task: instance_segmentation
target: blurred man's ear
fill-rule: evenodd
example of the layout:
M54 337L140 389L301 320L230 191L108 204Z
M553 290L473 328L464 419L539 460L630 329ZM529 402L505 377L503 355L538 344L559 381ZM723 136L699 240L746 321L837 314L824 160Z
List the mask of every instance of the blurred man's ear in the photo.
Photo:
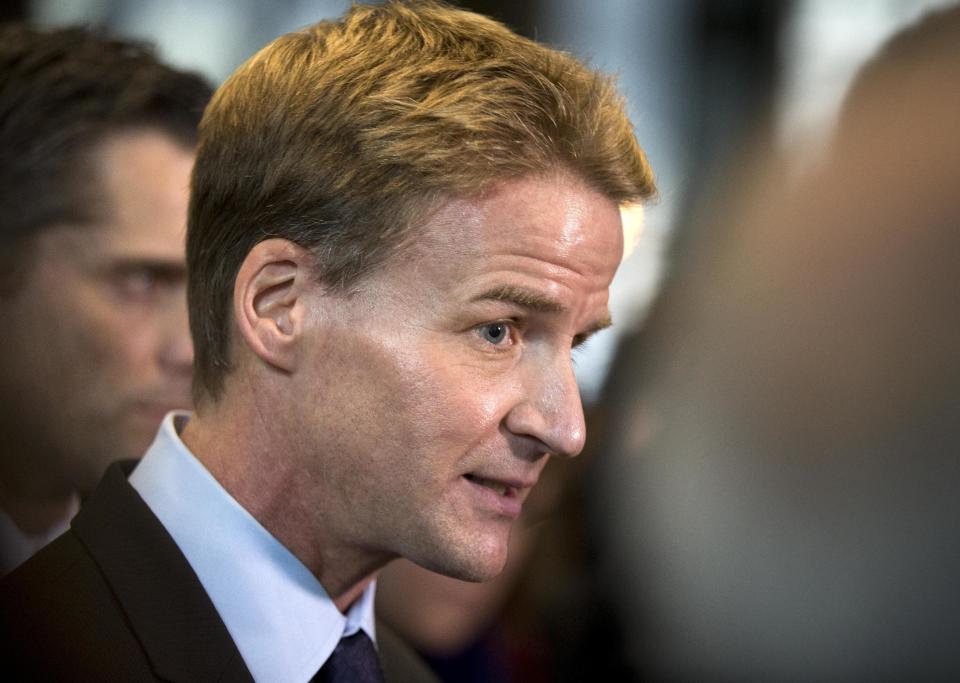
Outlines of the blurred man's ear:
M234 318L240 336L251 351L265 363L285 372L292 372L296 367L298 342L302 333L307 310L303 296L307 288L315 285L310 275L312 260L308 251L288 240L275 238L262 241L252 248L240 266L234 286Z

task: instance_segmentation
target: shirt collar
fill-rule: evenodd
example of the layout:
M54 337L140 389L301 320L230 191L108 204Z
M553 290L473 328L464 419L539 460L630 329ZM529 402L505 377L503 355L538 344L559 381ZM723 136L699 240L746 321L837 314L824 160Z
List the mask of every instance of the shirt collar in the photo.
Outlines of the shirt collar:
M341 638L362 629L375 641L373 606L375 582L371 582L345 616L339 611L313 574L254 518L217 482L180 440L178 431L189 418L189 413L177 412L167 414L152 445L128 480L166 528L197 575L256 681L309 681L327 659Z

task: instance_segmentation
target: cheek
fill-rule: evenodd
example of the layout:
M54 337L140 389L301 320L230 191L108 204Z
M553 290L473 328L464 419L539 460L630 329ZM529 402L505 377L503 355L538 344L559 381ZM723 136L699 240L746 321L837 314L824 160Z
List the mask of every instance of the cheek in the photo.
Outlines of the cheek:
M95 297L82 289L77 289L72 295L64 293L43 312L51 328L47 337L49 345L43 354L51 363L62 367L65 382L73 380L98 384L105 374L112 374L111 369L124 364L125 354L121 340L131 332L113 321L113 317L118 313L109 314Z
M131 308L124 308L111 301L91 299L75 315L74 331L82 352L98 369L99 374L112 377L113 381L128 384L151 369L157 341L157 324L147 312Z
M429 363L417 373L417 400L412 416L422 437L430 439L437 447L449 452L452 458L481 443L497 437L500 424L507 412L511 397L515 392L502 377L493 377L476 367L443 363L442 356L432 355Z
M81 345L86 353L108 364L119 364L128 359L144 357L148 354L161 322L156 311L142 305L126 304L117 300L99 283L78 277L70 286L57 288L58 294L46 310L60 321L64 333L70 335L76 343Z
M327 446L369 461L372 467L388 464L382 461L400 458L403 472L422 471L444 462L455 462L478 444L498 438L499 426L517 389L508 385L504 372L492 373L488 367L464 364L457 337L424 336L421 329L408 333L395 329L352 332L339 331L335 343L316 349L312 360L319 365L309 395L317 397L312 408L314 430L318 428L324 433ZM445 477L441 467L436 469L436 476Z
M479 443L495 437L502 414L502 398L488 381L483 381L478 372L469 368L460 368L443 363L441 356L427 354L405 364L391 379L390 390L384 393L383 415L391 424L394 440L401 442L408 452L419 452L423 461L455 461Z

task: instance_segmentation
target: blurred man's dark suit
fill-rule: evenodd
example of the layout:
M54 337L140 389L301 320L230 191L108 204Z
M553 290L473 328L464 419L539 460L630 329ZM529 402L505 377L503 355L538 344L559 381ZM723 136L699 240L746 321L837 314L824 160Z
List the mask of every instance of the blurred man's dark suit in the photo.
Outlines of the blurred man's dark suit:
M18 680L92 680L249 681L253 680L227 630L204 589L170 536L126 479L134 462L112 465L97 491L85 504L67 532L0 583L0 642L3 649L4 670ZM379 655L387 681L436 681L416 655L382 624L376 626Z

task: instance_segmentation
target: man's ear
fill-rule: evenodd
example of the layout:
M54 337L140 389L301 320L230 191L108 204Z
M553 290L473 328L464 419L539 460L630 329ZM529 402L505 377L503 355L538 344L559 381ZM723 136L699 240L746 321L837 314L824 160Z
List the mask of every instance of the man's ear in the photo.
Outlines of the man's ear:
M234 287L234 317L240 335L252 352L266 363L286 372L292 372L296 366L298 342L302 334L307 308L303 298L310 286L316 284L311 275L312 258L307 250L285 239L273 238L260 242L251 249L239 268Z

